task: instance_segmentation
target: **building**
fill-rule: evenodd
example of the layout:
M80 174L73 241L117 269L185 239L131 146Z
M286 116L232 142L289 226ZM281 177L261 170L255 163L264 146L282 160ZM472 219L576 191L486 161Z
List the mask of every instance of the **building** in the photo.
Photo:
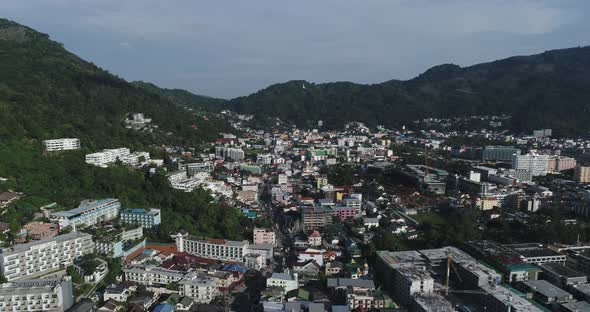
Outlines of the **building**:
M574 158L562 156L550 156L548 162L548 172L560 172L566 170L572 169L576 167L576 161Z
M498 287L487 289L488 295L483 296L483 302L487 312L504 312L509 310L513 312L540 312L544 311L534 305L525 298L519 296L504 286L498 286Z
M522 243L524 244L519 244L503 245L508 248L509 248L518 254L525 263L533 264L556 263L560 264L565 265L567 259L565 255L543 246L543 245L535 243Z
M231 261L242 262L245 255L249 253L249 243L246 241L232 241L223 239L201 238L179 233L173 236L172 236L175 240L178 252L185 252L200 257L224 261Z
M438 294L431 294L429 295L417 295L412 298L413 302L412 301L411 307L412 311L417 312L452 312L456 311L451 303L442 296Z
M215 155L222 158L226 159L228 158L232 160L237 161L241 160L245 158L245 154L243 150L239 148L233 148L221 146L217 146L215 149Z
M254 244L269 244L273 246L276 246L276 235L274 231L270 229L260 228L254 228L253 233L253 240Z
M58 235L58 226L52 223L30 222L22 227L17 235L17 242L26 242L30 240L41 240L53 237Z
M405 306L410 306L413 295L431 295L434 291L434 280L430 274L426 269L424 257L417 251L392 252L386 251L378 251L376 268L379 273L379 277L383 283L385 288L393 294L394 301Z
M578 165L575 167L574 174L574 180L579 183L590 183L590 167L588 166L584 166Z
M128 242L139 241L143 236L143 227L136 227L138 228L121 231L117 231L116 233L108 233L107 235L96 237L95 242L95 247L96 253L108 256L109 257L120 257L124 256L125 247L130 247Z
M80 147L80 143L79 139L75 138L62 138L60 139L56 139L44 140L43 143L44 147L45 145L45 150L49 152L56 151L72 150L79 149Z
M286 273L273 273L270 278L266 279L266 287L277 287L282 289L284 293L294 290L299 288L298 275L297 273L284 272Z
M154 266L135 266L133 267L127 267L123 268L123 271L126 281L148 286L152 287L164 287L172 283L178 282L184 277L186 273L181 271L167 269Z
M522 284L522 289L526 292L533 293L533 299L547 306L556 303L563 303L573 301L573 295L550 283L544 280L538 280L534 281L527 281Z
M526 170L530 171L533 176L547 175L549 155L543 155L531 153L530 154L522 155L514 154L512 157L512 168L518 170Z
M101 221L105 221L117 218L121 207L120 203L117 199L107 198L109 199L95 200L88 200L82 201L80 205L77 208L66 211L60 211L51 213L49 218L51 222L59 224L60 228L64 228L68 226L79 227L90 226L96 224Z
M328 207L309 206L301 207L303 228L306 231L317 229L321 229L328 225L333 224L333 210Z
M567 288L571 286L575 286L583 284L587 284L588 280L587 276L583 273L575 270L563 265L555 263L548 263L540 265L543 271L543 275L544 279L559 287L563 288Z
M72 232L67 234L61 235L46 239L18 245L0 250L0 271L8 281L40 274L62 268L72 264L75 259L90 253L94 252L94 246L91 235L78 232Z
M327 281L327 285L333 297L338 298L345 298L349 309L354 310L358 308L371 309L380 309L387 308L391 302L390 298L384 295L376 289L374 282L371 280L343 278L329 278Z
M485 161L502 161L507 162L511 161L514 154L520 155L522 150L509 146L486 146L482 152L482 159Z
M260 270L265 267L266 263L266 260L264 256L259 254L254 253L250 253L244 256L244 261L245 267L249 269Z
M0 284L0 311L39 311L64 312L73 306L74 298L71 277L67 276L60 279L40 279L16 281Z
M151 209L135 208L133 209L126 209L121 211L120 215L120 219L123 224L135 224L139 225L143 228L149 229L158 227L161 222L161 214L159 209Z
M314 247L321 246L322 244L322 238L320 232L316 230L314 230L310 232L308 236L308 245Z
M219 293L218 286L218 279L214 277L196 273L192 272L186 275L182 280L178 282L179 290L179 295L188 297L192 299L198 303L203 303L207 304L212 302Z
M100 152L92 153L85 156L86 163L101 167L107 167L107 165L115 162L122 159L124 157L130 155L130 150L127 148L118 148L116 149L106 149Z

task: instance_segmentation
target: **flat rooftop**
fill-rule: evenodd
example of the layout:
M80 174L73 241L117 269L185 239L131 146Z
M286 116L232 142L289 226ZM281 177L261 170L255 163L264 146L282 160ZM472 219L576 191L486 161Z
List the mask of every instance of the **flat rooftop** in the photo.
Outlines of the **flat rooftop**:
M540 265L543 270L546 270L554 273L568 278L580 277L584 277L587 275L586 274L557 263L546 263L541 265Z
M93 237L89 234L80 232L71 232L66 234L60 235L45 239L31 242L23 244L18 244L12 247L0 249L0 254L7 256L8 255L12 254L26 251L35 246L49 243L54 242L62 242L79 238L86 237L90 238Z
M536 280L532 281L528 281L523 283L536 292L538 292L548 297L564 297L571 296L571 294L560 288L544 280Z
M70 210L51 213L52 216L65 217L72 217L83 213L90 210L95 209L103 205L110 204L117 202L118 204L118 199L108 198L106 199L86 201L82 202L78 207Z

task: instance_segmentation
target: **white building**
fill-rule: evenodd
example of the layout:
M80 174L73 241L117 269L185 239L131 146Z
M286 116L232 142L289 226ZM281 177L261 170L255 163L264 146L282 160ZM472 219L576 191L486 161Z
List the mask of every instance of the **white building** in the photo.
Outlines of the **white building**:
M522 155L514 154L512 157L512 168L518 170L526 170L530 171L533 176L546 175L548 169L549 155L542 155L531 153L530 154Z
M116 162L118 160L122 160L126 156L130 155L130 150L127 148L119 148L115 149L106 149L100 152L92 153L85 156L86 163L94 165L105 168L109 164Z
M60 228L63 228L68 226L79 227L90 226L99 222L117 218L121 207L120 203L117 199L107 198L109 199L95 200L88 200L82 201L80 205L77 208L65 211L59 211L50 214L49 218L51 222L59 224Z
M218 295L219 291L217 286L219 282L217 278L209 276L196 274L197 273L189 273L185 278L178 283L179 287L179 294L182 296L186 296L192 298L195 302L200 303L210 303Z
M93 252L94 246L91 235L84 233L76 232L72 232L67 234L61 235L46 239L18 245L0 250L0 270L7 280L11 281L15 279L43 273L63 268L73 263L75 259Z
M45 150L49 152L54 151L74 150L80 148L80 142L78 138L59 138L61 139L56 139L44 140L43 143L44 147L45 145Z
M0 311L41 311L62 312L67 310L73 306L74 301L71 277L66 276L61 279L41 279L16 281L5 283L0 286Z
M239 148L233 148L221 146L216 146L215 151L216 156L226 159L227 158L237 161L241 160L245 158L245 154L243 150Z
M287 272L285 273L273 273L271 277L267 279L266 284L267 287L275 287L282 288L284 293L294 290L299 288L298 275L299 274Z
M159 286L164 287L171 283L179 282L185 275L185 273L181 271L172 270L154 266L137 266L133 267L122 268L125 276L125 280L152 287L157 287Z
M205 258L226 261L235 261L242 262L245 255L249 253L248 247L249 243L246 241L233 241L222 239L200 238L179 233L173 236L172 236L175 240L178 251Z

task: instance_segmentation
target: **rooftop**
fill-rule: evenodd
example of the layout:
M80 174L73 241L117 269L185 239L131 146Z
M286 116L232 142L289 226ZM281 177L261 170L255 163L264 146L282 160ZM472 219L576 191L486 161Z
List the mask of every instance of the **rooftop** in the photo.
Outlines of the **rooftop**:
M523 283L532 289L533 291L538 292L548 297L564 297L571 296L571 294L552 284L544 280L536 280L532 281L528 281Z
M103 205L115 203L118 203L118 199L108 198L107 199L95 200L88 200L84 201L76 208L69 210L65 211L61 211L55 212L51 214L52 216L65 217L72 217L83 213L90 210L95 209Z
M60 235L45 239L31 242L23 244L19 244L8 248L4 248L0 250L0 254L5 255L9 255L15 253L26 251L35 246L46 244L54 242L62 242L79 238L85 237L89 238L93 237L89 234L80 232L71 232L66 234Z

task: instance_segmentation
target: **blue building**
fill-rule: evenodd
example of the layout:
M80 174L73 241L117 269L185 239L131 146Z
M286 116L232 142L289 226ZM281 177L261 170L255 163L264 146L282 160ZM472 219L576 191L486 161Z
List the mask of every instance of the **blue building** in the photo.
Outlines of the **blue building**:
M150 229L159 226L161 222L161 214L159 209L152 209L134 208L132 209L128 209L121 211L121 222L124 224L135 224L140 225L144 228Z

